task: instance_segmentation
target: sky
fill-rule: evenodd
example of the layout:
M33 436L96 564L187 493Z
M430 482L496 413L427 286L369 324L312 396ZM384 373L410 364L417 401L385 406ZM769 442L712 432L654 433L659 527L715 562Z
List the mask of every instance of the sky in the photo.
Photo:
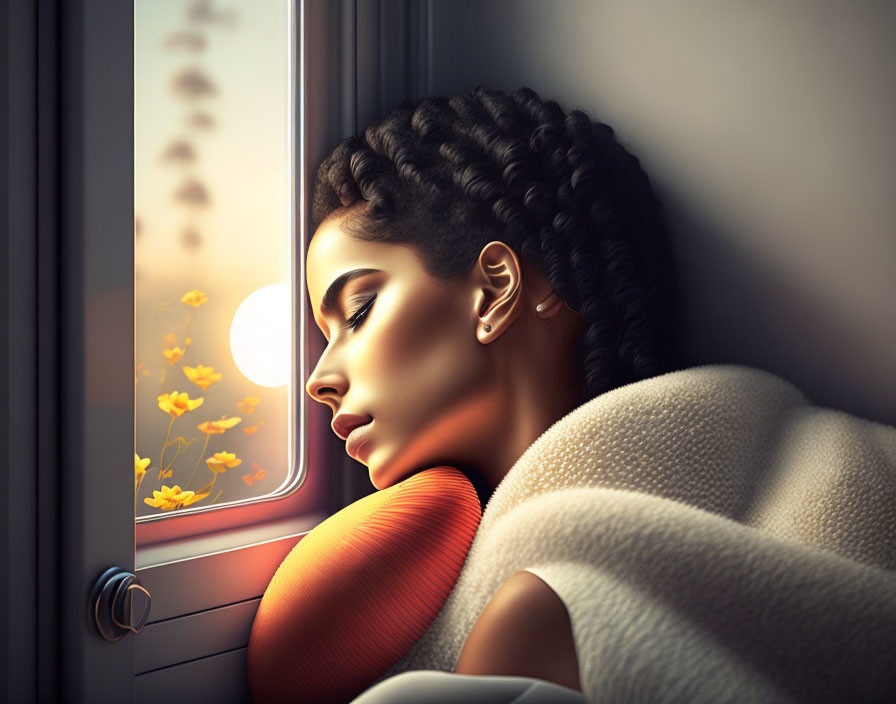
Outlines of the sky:
M285 282L289 275L290 194L292 189L289 89L290 26L289 3L282 0L223 0L214 5L188 0L135 0L135 214L140 223L136 254L139 283L153 284L191 274L220 281L222 274L248 293L262 285ZM188 69L197 69L213 83L216 94L197 94L194 85L193 98L186 99L171 87L175 76ZM208 207L193 207L172 197L192 177L204 184L210 198ZM191 163L161 160L171 143L188 139L197 158ZM187 116L198 110L208 113L216 124L210 129L190 129ZM203 244L197 248L184 248L180 233L192 220ZM187 19L190 6L217 10L217 19L200 21ZM195 51L184 37L204 39L205 47ZM165 46L172 37L180 37L179 45Z
M176 462L170 484L184 483L198 461L195 489L210 476L200 457L205 436L196 430L197 423L226 416L242 416L243 424L211 439L204 457L225 450L243 459L243 465L219 477L215 490L225 488L218 504L274 491L290 470L290 388L262 388L241 374L230 352L230 324L239 305L253 291L272 284L290 284L292 248L293 139L291 123L295 113L290 102L292 17L288 0L135 0L135 219L136 343L137 364L149 373L138 373L136 452L157 467L170 417L158 408L157 395L176 391L206 399L201 407L173 421L171 436L199 437ZM183 366L211 365L223 378L204 392L187 379ZM142 502L160 483L154 478L140 489L137 505L138 516L159 513ZM195 288L205 292L208 300L196 309L180 301L182 296ZM267 470L266 480L250 487L241 479L255 464ZM169 365L161 351L173 345L187 349L177 364ZM241 413L236 404L249 395L261 399L254 414ZM260 429L250 437L241 429L260 421ZM198 113L205 118L198 125L189 120ZM167 449L166 464L174 448Z

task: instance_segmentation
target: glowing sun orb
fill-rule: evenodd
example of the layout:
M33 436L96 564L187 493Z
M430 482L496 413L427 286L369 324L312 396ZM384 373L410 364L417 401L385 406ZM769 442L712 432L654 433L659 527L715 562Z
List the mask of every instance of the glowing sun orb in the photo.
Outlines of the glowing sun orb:
M257 385L267 387L278 387L289 383L291 378L291 322L290 287L286 284L272 284L255 290L244 299L235 312L230 329L230 346L233 359L241 373Z

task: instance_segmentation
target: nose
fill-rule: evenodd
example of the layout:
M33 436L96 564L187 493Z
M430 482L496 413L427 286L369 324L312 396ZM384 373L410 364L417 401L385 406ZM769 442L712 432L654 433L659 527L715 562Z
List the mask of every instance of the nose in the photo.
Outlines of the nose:
M348 384L344 375L331 369L321 368L322 359L312 373L305 386L306 392L315 400L332 406L334 411L338 410L338 404L347 391Z

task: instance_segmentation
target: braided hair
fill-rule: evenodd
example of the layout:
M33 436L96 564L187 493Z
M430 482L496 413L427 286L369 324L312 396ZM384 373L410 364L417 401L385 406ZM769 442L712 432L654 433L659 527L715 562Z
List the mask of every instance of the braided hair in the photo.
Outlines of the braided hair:
M346 231L360 240L415 245L429 275L448 279L465 275L486 243L498 239L512 248L517 256L546 276L555 292L583 317L584 327L580 341L581 403L613 388L680 368L679 324L680 296L661 206L638 159L616 140L612 127L592 120L580 109L565 113L555 101L543 99L526 87L509 94L481 86L450 97L426 97L414 102L405 100L359 135L344 139L324 160L318 169L311 214L314 230L335 210L365 200L360 217L345 222Z

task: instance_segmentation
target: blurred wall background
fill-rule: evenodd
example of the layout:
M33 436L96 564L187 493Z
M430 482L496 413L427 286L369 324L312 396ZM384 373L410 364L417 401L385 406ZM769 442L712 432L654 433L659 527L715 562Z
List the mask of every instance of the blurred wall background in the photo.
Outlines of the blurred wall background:
M692 364L739 363L767 369L793 382L816 403L896 426L896 138L896 83L889 68L896 62L896 5L883 1L791 0L787 2L719 0L599 0L430 0L428 62L410 92L453 93L482 84L509 91L524 85L570 109L579 107L609 125L640 158L665 206L686 284L688 358Z

